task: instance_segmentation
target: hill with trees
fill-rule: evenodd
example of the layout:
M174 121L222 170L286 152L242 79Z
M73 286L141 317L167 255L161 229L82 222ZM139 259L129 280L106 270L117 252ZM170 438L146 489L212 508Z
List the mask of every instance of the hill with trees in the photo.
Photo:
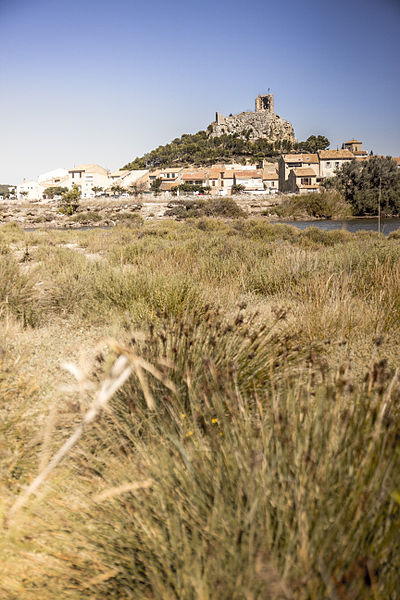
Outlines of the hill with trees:
M315 152L319 149L324 149L328 147L330 142L326 137L312 135L306 141L292 143L288 140L270 142L262 138L255 140L243 139L237 134L230 135L226 134L218 137L210 137L207 131L200 131L195 134L184 134L179 138L174 139L171 143L161 146L125 165L123 169L149 169L191 165L206 166L218 162L230 162L235 161L244 164L248 161L258 161L275 157L284 152Z

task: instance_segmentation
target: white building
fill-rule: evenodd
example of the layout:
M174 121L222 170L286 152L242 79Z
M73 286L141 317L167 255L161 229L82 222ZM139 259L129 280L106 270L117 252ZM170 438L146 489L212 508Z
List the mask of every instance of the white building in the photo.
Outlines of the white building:
M234 170L234 177L235 185L240 185L244 187L244 191L251 192L260 191L264 191L263 180L263 176L262 169L254 169L252 170L248 169Z
M68 170L62 168L58 168L51 171L45 173L39 176L37 182L48 187L54 186L67 187L68 183Z
M109 186L117 185L126 189L141 183L148 183L148 179L149 169L144 169L142 170L119 170L109 174Z
M16 193L18 201L29 201L40 200L43 198L43 194L45 187L37 181L31 180L33 181L24 181L23 183L16 186Z
M68 187L71 188L75 185L77 185L81 192L82 198L91 198L95 197L95 193L92 188L100 187L106 189L109 185L109 174L108 170L96 164L83 164L68 170Z

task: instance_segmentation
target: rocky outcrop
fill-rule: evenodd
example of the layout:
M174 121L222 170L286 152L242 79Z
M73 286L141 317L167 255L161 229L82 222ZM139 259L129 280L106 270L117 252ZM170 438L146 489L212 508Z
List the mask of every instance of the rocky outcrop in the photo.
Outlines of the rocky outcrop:
M226 134L238 134L242 139L255 140L261 138L273 143L277 141L287 140L293 143L296 141L293 126L287 121L275 114L265 111L257 112L245 112L235 115L224 117L218 113L217 120L212 123L208 129L210 137L217 137Z

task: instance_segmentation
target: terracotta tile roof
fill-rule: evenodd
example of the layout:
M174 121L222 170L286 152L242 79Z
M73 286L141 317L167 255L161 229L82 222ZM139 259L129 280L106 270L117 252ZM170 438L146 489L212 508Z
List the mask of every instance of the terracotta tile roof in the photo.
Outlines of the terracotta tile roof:
M292 170L294 173L296 177L302 177L307 176L316 177L316 173L313 170L313 169L307 167L303 167L301 168L297 168Z
M357 143L358 144L362 144L362 142L357 140L350 140L346 142L345 141L344 145Z
M345 148L344 150L319 150L318 153L321 161L322 160L329 160L346 159L350 159L354 158L354 154Z
M302 154L304 161L304 162L311 163L319 163L319 159L318 154Z
M278 180L279 178L278 173L275 171L270 171L264 170L263 173L263 180Z
M305 162L310 164L319 162L318 154L306 153L302 153L300 154L290 154L282 155L285 162Z
M203 180L203 181L207 179L207 175L206 172L193 172L189 173L185 173L182 177L183 182L184 181Z
M177 185L177 181L163 181L160 186L160 190L163 191L169 191L174 188L178 187Z
M223 178L226 179L233 179L235 174L235 171L231 170L225 170L223 173Z
M400 157L392 157L392 159L395 163L396 161L397 166L400 166Z
M119 170L110 174L109 177L121 177L125 175L130 173L132 171L128 170Z
M242 170L240 171L236 171L234 172L236 180L237 179L252 179L256 178L258 179L262 177L262 173L261 170Z
M367 151L363 150L358 150L360 151L353 151L353 154L356 156L363 156L367 155Z

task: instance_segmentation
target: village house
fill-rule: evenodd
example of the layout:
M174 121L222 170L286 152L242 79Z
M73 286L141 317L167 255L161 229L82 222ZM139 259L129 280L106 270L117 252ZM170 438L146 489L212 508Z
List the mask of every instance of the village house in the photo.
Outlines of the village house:
M360 157L367 156L367 151L363 150L362 149L362 142L354 139L349 141L342 144L342 149L344 150L348 150L353 153L354 156L358 156Z
M141 170L119 170L114 172L109 175L109 181L108 188L115 186L121 187L129 191L129 189L136 189L140 191L144 191L148 189L149 185L149 177L148 179L149 172L148 168Z
M40 200L43 198L43 194L45 187L35 180L25 181L23 183L16 186L16 195L18 201L31 201Z
M45 189L49 187L68 187L68 170L62 168L58 168L40 175L37 180Z
M279 192L289 192L289 175L292 169L307 168L305 167L312 169L316 177L319 178L319 158L318 154L303 153L299 154L282 154L279 158L278 164L279 174Z
M263 186L266 192L270 194L274 194L278 193L279 189L279 177L278 173L276 169L272 171L264 168L262 177L263 179Z
M289 192L302 194L316 191L318 189L317 178L315 171L309 166L307 167L299 167L291 170L289 174L287 186L287 191Z
M184 169L182 177L182 184L188 184L205 187L208 187L209 184L207 171L203 170L194 170Z
M107 188L109 184L109 171L97 164L85 164L74 167L68 171L69 177L68 183L69 183L68 187L71 188L75 185L80 189L82 198L91 198L95 197L95 193L92 189L98 187Z
M318 150L319 164L319 178L321 182L328 177L334 176L337 169L341 168L344 163L354 160L355 156L350 150L346 149L340 150Z
M254 170L246 169L248 170L234 170L234 185L239 185L243 186L245 192L264 192L263 179L263 174L262 169L258 169Z

